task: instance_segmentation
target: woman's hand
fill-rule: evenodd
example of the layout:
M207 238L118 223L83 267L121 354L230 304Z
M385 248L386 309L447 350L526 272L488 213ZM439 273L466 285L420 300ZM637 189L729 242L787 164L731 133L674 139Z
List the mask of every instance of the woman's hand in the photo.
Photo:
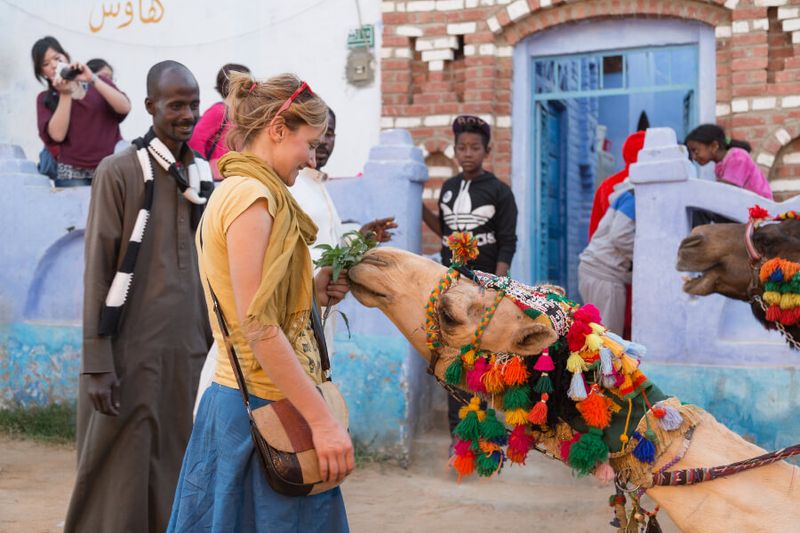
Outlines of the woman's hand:
M319 461L320 472L323 482L333 481L340 483L352 472L355 466L354 451L351 439L347 431L339 422L330 415L317 422L310 422L309 425L312 432L312 438Z
M75 85L72 81L68 81L58 76L52 83L53 87L59 94L64 95L71 95L75 89Z
M76 76L75 81L84 81L88 83L92 82L94 74L87 65L77 62L70 64L71 68L80 70L80 73Z
M322 267L315 277L316 294L320 305L325 307L334 305L343 299L350 290L349 283L346 276L347 272L343 270L340 273L338 279L334 282L332 278L332 267Z

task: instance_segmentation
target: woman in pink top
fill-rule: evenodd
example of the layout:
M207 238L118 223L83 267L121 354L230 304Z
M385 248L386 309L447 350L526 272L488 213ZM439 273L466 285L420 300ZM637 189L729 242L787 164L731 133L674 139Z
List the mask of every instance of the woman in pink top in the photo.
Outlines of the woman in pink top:
M727 139L722 128L713 124L705 124L694 129L686 138L685 144L689 150L693 160L702 166L711 161L715 161L715 174L718 181L726 182L751 191L768 199L774 198L769 183L749 154L751 148L749 143L743 141Z
M212 172L216 180L222 180L215 162L229 151L225 141L227 133L230 128L230 124L227 118L224 101L227 97L229 92L229 72L233 71L237 72L250 73L248 67L238 64L230 63L223 66L218 72L216 80L216 89L222 97L223 102L217 102L207 109L196 125L188 145L196 152L211 163Z

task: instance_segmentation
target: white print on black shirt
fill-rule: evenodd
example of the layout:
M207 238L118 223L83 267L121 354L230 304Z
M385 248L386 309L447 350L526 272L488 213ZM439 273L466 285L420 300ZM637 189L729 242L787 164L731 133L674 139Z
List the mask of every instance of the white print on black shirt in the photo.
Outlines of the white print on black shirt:
M452 209L444 203L449 200L448 196L452 191L447 191L440 206L443 214L443 219L445 223L452 232L461 231L469 231L485 224L495 215L496 210L495 206L490 204L482 206L472 210L472 201L469 192L470 181L463 180L460 186L459 192L454 202ZM494 235L492 231L491 236L491 241L486 242L494 242Z

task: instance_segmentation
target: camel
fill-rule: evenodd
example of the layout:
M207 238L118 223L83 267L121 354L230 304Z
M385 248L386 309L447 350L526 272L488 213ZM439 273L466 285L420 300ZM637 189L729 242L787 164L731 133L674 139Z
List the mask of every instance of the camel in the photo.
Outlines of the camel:
M670 517L678 527L687 532L771 531L797 531L800 520L800 469L782 461L725 478L687 486L658 486L645 491ZM446 268L432 261L405 251L386 247L371 250L348 274L353 295L363 305L378 309L390 319L424 359L430 362L432 353L426 345L425 310L431 290L446 272ZM495 299L495 291L484 289L462 276L439 298L436 306L441 330L441 348L433 372L442 381L447 367L458 355L460 346L468 342L485 309ZM524 356L539 354L558 338L547 316L541 315L533 320L507 298L503 298L485 332L482 346L495 352L511 352ZM670 469L719 466L762 455L764 450L746 441L717 421L707 412L697 408L698 422L686 454ZM652 468L658 468L678 456L683 441L678 439L661 452ZM552 450L552 440L545 445Z
M754 282L754 267L747 249L745 235L748 228L746 224L727 223L697 226L681 243L678 252L677 271L699 273L685 279L683 290L690 295L704 296L715 293L731 298L751 303L753 314L764 326L774 330L775 325L766 320L765 313L761 306L753 300L753 296L761 296L764 288ZM753 229L752 242L756 252L766 260L777 257L800 263L800 220L788 219L781 222L762 225ZM800 324L785 328L793 338L800 340Z

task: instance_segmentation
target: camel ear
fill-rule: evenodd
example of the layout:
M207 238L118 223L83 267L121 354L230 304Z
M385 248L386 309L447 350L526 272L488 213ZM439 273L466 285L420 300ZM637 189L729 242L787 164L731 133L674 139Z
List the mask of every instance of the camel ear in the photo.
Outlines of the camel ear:
M554 343L558 338L556 333L553 329L542 324L535 323L515 331L515 335L512 340L513 346L511 351L523 355L530 355L539 353Z

